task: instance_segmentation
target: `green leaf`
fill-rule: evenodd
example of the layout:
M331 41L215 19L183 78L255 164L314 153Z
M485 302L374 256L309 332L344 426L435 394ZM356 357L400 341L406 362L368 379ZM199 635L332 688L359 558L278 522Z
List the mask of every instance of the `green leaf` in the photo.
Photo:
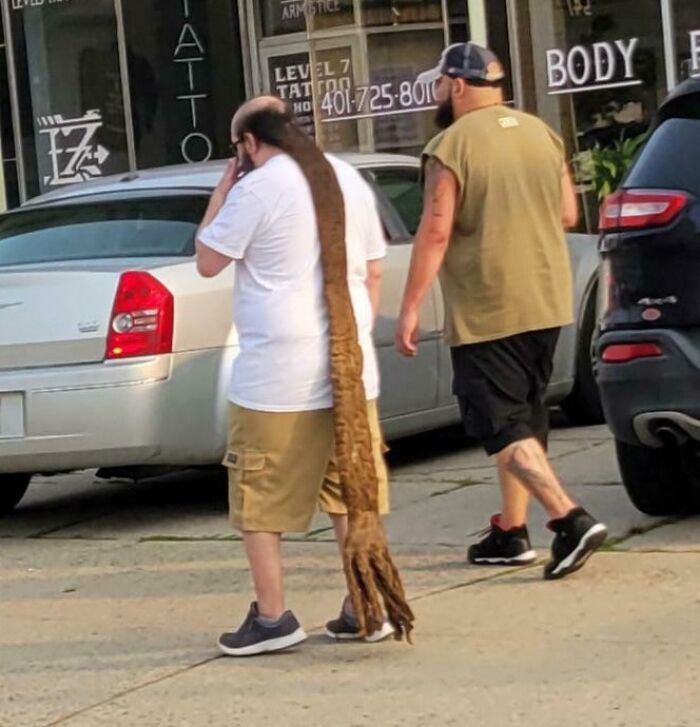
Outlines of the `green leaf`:
M606 160L601 164L610 174L613 178L617 176L618 172L618 167L612 161Z

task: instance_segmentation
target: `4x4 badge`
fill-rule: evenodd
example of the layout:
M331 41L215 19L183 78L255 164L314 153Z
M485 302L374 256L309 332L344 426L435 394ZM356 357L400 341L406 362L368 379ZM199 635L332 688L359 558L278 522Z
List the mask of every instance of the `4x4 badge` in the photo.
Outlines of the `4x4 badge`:
M651 298L644 298L637 301L637 304L641 306L652 306L675 305L679 303L678 298L674 296L667 296L669 297L655 299Z

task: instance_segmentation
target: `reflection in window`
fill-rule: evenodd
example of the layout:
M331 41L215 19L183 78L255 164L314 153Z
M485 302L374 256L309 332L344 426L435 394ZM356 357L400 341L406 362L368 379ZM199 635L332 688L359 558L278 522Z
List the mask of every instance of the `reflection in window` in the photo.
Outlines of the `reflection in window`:
M168 198L158 199L143 198L101 203L75 203L35 210L31 208L0 218L0 267L6 266L77 260L144 257L189 256L194 255L194 234L208 203L208 197L185 197L177 195Z

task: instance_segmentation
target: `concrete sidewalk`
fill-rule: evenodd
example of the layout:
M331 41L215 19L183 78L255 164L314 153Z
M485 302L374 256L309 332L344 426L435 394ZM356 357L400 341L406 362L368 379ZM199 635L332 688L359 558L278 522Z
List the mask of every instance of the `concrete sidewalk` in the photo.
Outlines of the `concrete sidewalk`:
M336 615L345 588L327 523L319 520L311 537L286 543L288 600L312 638L292 653L247 660L219 659L214 643L219 631L238 625L250 600L249 581L241 544L231 536L219 498L192 496L192 475L138 487L111 482L96 491L86 476L51 481L31 495L26 507L0 525L0 721L3 727L62 725L216 726L221 725L465 725L664 725L698 725L695 690L700 674L698 520L660 521L640 515L629 504L618 482L611 444L603 429L557 430L552 446L557 465L583 503L609 522L614 540L577 575L555 584L541 580L541 565L519 570L477 569L464 564L464 544L485 525L498 500L493 474L480 452L431 440L394 453L394 513L388 523L395 551L417 618L414 644L332 644L320 635L325 620ZM533 535L544 560L549 537L533 508Z

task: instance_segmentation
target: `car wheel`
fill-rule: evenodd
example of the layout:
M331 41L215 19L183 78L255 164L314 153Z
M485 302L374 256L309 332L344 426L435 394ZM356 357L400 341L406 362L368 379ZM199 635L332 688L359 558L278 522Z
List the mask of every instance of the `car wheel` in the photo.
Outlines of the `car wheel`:
M588 297L581 327L576 355L575 375L574 386L571 393L561 404L562 408L571 421L576 424L587 425L600 424L604 422L604 416L599 391L594 372L594 347L596 332L596 293L595 288Z
M655 516L681 514L694 510L698 502L693 481L684 465L685 452L677 448L654 448L630 445L617 440L616 444L617 458L624 486L634 506L644 513Z
M26 492L30 483L31 478L31 474L0 474L0 517L4 516L10 513L20 501Z

